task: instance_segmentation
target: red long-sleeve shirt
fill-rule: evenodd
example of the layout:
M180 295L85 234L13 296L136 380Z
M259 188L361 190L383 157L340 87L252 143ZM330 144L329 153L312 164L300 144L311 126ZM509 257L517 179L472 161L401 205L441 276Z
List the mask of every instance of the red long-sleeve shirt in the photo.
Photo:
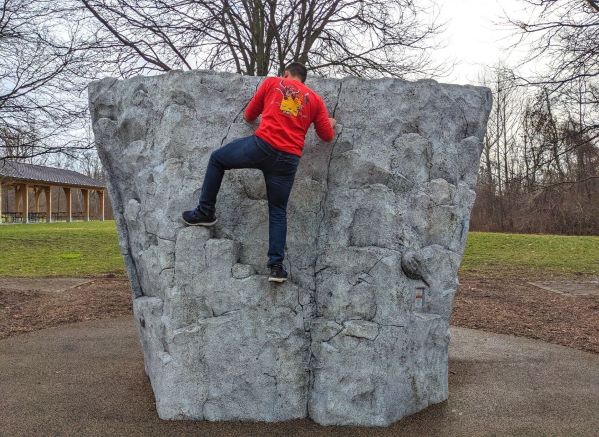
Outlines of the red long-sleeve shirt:
M262 119L258 128L255 133L259 137L270 144L275 149L301 156L304 145L305 137L311 123L314 123L317 135L324 141L329 142L334 138L334 132L329 121L328 112L322 98L307 86L300 81L278 77L268 77L262 83L244 111L244 118L251 123L262 113Z

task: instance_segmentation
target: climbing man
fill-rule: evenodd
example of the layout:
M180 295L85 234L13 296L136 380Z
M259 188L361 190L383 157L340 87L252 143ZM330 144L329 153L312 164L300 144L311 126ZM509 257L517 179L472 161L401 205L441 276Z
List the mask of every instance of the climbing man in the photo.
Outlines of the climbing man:
M329 142L333 140L336 123L335 119L329 118L327 109L321 97L304 84L307 76L307 69L302 63L294 62L287 66L282 77L267 77L262 83L244 111L244 119L251 123L262 113L262 119L254 135L235 140L214 151L210 157L203 183L198 207L182 213L183 220L189 225L212 226L216 223L215 208L216 200L225 170L245 168L254 168L262 170L266 185L269 213L269 244L267 265L270 269L269 282L284 282L287 278L287 273L283 265L287 230L287 204L304 145L305 136L311 124L314 123L316 133L324 141Z

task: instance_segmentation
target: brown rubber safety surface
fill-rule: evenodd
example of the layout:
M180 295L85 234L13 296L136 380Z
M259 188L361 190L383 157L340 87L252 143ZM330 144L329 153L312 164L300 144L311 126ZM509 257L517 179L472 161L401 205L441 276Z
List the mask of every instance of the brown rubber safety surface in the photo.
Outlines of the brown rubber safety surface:
M450 399L407 418L387 428L322 427L309 420L298 420L280 423L203 422L161 421L156 414L150 384L144 372L140 346L131 316L116 318L81 322L14 336L0 341L0 435L55 435L170 436L195 435L252 436L335 435L339 436L412 435L476 436L483 435L595 435L599 426L599 355L528 339L453 327L450 357Z

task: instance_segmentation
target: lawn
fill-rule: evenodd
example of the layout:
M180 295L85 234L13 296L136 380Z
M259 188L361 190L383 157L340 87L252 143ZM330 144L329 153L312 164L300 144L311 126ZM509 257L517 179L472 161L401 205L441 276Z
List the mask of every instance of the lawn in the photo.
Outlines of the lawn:
M0 225L0 276L9 277L79 276L96 275L108 273L124 274L124 267L122 257L119 252L115 221L93 222L86 222L16 225Z
M84 276L111 273L124 274L123 261L118 249L117 238L114 221L98 222L86 222L20 225L0 225L0 277ZM496 276L503 273L531 272L535 273L550 272L560 274L599 274L599 237L585 237L471 232L469 236L461 272L475 272Z
M465 254L461 267L462 272L477 271L491 275L501 274L505 270L537 273L546 272L566 274L599 274L599 236L573 236L476 232L469 233Z

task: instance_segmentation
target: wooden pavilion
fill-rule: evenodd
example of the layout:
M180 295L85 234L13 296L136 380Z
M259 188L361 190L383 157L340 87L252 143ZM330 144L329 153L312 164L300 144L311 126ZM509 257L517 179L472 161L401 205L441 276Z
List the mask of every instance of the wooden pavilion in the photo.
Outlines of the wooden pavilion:
M86 221L90 221L90 195L97 194L98 210L99 219L103 221L105 213L105 193L106 187L104 183L75 171L11 161L0 161L0 222L5 221L28 223L32 221L42 221L51 222L58 219L63 219L70 223L73 219L72 196L74 190L81 190L83 197L83 210L80 218ZM66 214L53 213L52 206L52 190L55 186L64 192L66 200ZM3 205L2 197L5 190L14 190L14 210L2 211ZM40 211L40 199L42 192L44 193L45 211ZM33 192L34 205L30 205L30 192Z

